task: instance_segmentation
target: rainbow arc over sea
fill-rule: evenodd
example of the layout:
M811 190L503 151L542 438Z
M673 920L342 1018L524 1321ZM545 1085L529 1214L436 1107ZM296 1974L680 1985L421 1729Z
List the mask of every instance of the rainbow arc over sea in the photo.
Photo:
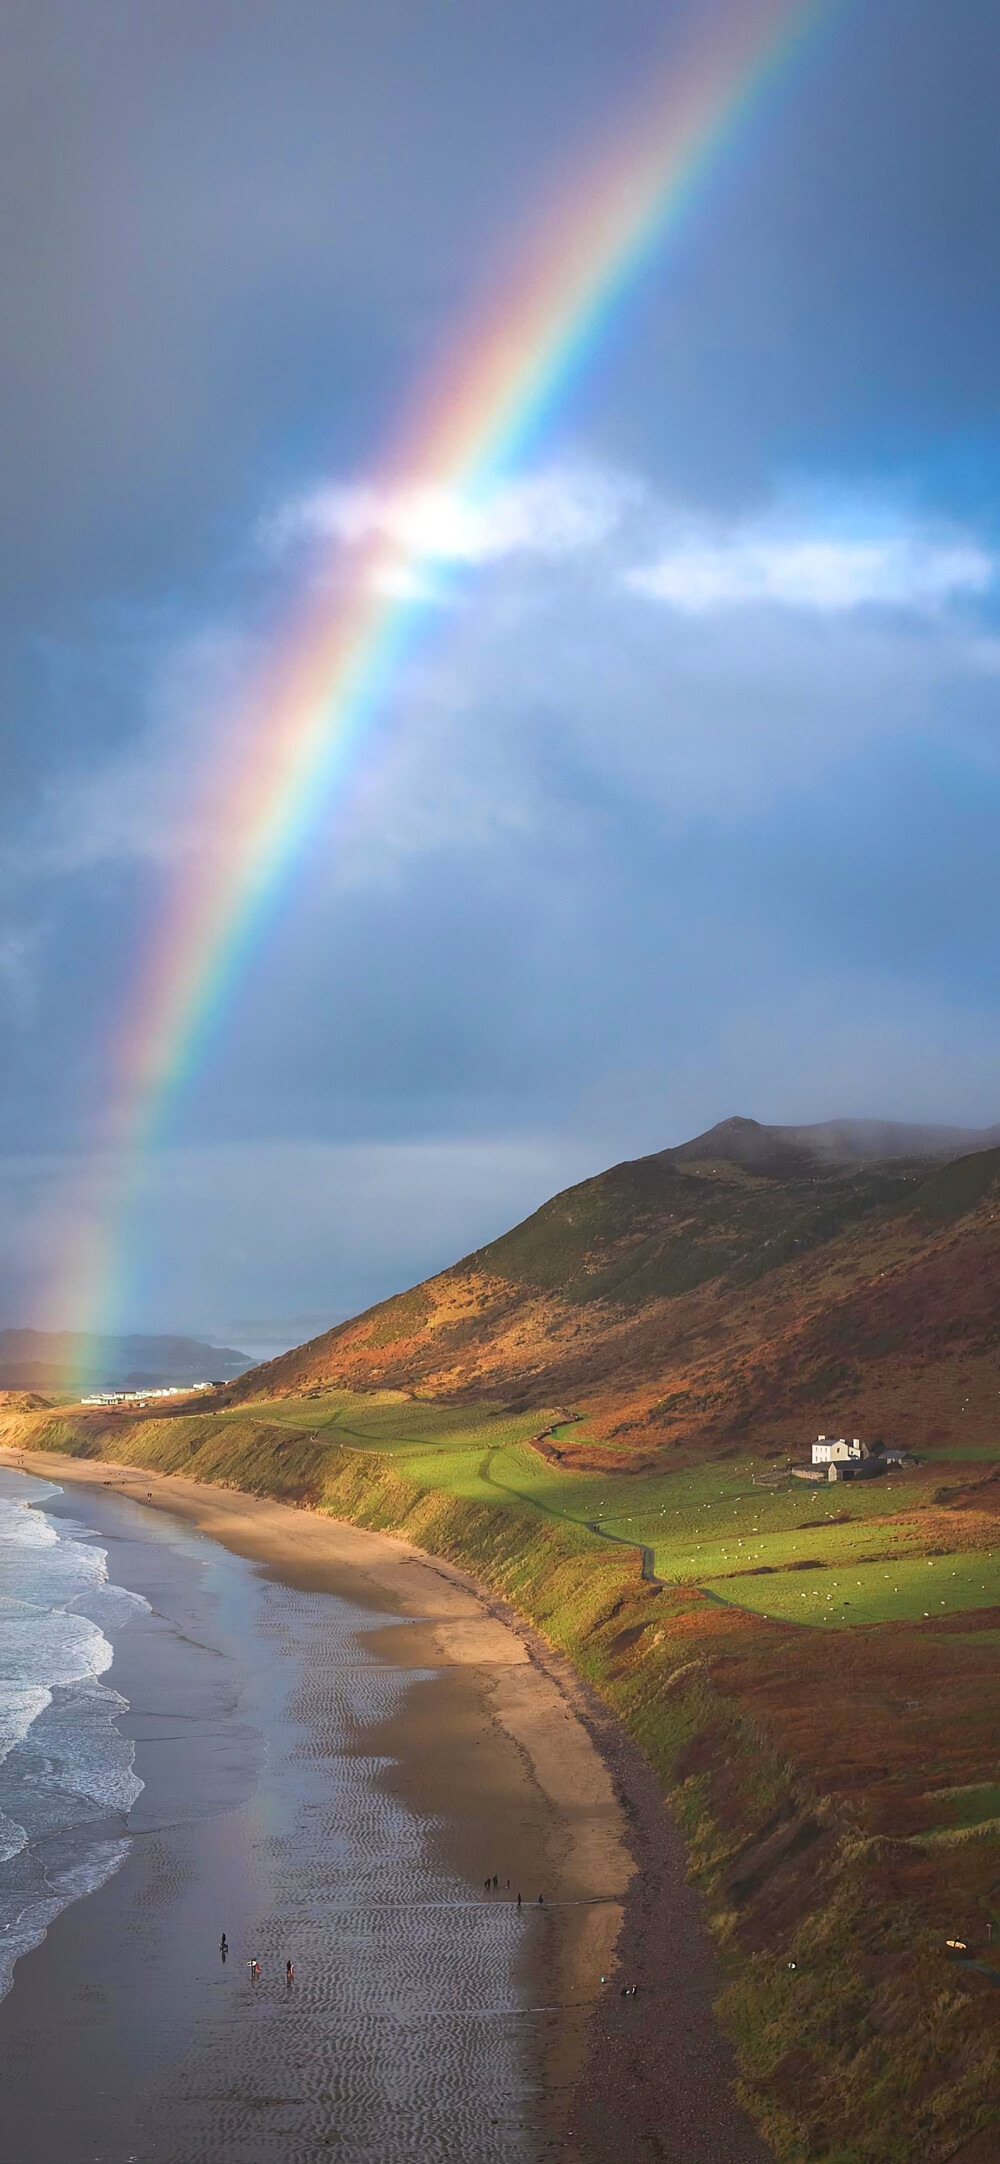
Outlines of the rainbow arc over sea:
M196 1066L214 1017L247 963L306 833L348 780L358 746L391 694L393 680L428 611L419 543L382 530L356 544L332 585L316 580L245 700L223 756L211 759L195 785L198 830L213 838L195 862L186 862L136 975L120 1040L106 1158L117 1168L67 1247L54 1307L79 1330L114 1329L129 1282L130 1197L171 1104ZM709 17L558 189L415 393L371 483L381 499L434 491L480 502L522 461L645 269L682 225L696 197L761 102L793 67L835 0L729 0Z

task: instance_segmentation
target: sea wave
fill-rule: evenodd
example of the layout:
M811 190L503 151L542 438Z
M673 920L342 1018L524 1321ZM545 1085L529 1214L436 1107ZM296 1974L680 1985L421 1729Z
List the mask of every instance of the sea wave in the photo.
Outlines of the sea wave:
M27 1897L0 1922L0 2000L10 1988L16 1961L41 1943L50 1924L72 1902L98 1890L123 1864L132 1846L131 1840L125 1838L93 1842L70 1863L49 1873L44 1891Z
M20 1687L7 1683L0 1690L0 1762L5 1759L12 1748L23 1740L33 1723L51 1702L51 1693L46 1687L38 1685Z
M60 1492L49 1484L26 1479L17 1486L0 1472L0 1563L5 1591L0 1601L0 1997L9 1987L15 1959L39 1943L52 1919L70 1902L101 1885L127 1856L126 1816L144 1786L133 1770L134 1746L117 1727L128 1701L100 1680L113 1663L115 1634L150 1608L142 1597L108 1583L106 1551L82 1524L47 1515L42 1505Z
M47 1687L71 1684L101 1675L113 1661L113 1646L99 1626L84 1616L19 1603L0 1612L0 1692L8 1687L22 1691L26 1686Z
M13 1499L0 1490L0 1566L6 1591L37 1606L65 1608L82 1599L107 1581L107 1552L89 1534L87 1528L72 1521L55 1521L47 1516L34 1496ZM43 1494L49 1497L53 1491L45 1487Z
M54 1691L50 1706L34 1722L18 1752L17 1778L30 1796L34 1828L59 1826L128 1812L144 1785L133 1772L134 1746L116 1727L117 1716L129 1709L122 1695L98 1683L84 1683L69 1691Z

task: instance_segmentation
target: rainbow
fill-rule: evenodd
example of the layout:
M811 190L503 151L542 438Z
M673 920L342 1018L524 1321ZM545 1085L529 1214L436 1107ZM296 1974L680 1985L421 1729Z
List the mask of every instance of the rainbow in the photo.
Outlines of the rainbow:
M284 874L321 809L348 775L357 746L381 707L426 610L420 547L377 533L337 559L332 587L299 610L198 786L197 831L209 839L194 862L186 862L144 958L119 1044L115 1103L110 1114L106 1162L114 1167L69 1248L58 1306L64 1325L68 1307L78 1327L113 1327L126 1267L129 1197L171 1102L196 1065L230 987L243 970ZM694 198L761 100L788 70L833 0L736 0L712 31L674 55L661 77L553 197L546 214L521 242L507 276L494 279L485 301L460 325L441 362L421 386L374 480L379 497L398 498L428 489L481 502L526 452L649 260L679 228Z

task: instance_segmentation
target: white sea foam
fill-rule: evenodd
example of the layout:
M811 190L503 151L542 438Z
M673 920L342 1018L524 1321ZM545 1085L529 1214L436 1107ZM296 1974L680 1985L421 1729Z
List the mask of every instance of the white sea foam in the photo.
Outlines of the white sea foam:
M67 1521L54 1522L38 1507L34 1498L13 1499L0 1488L0 1564L5 1592L15 1592L20 1599L48 1607L70 1605L106 1581L106 1551L89 1536L86 1528Z
M99 1889L120 1867L132 1847L128 1837L115 1840L91 1843L73 1863L49 1875L44 1892L11 1907L10 1912L0 1923L0 1999L9 1991L16 1961L41 1943L49 1926L69 1903Z
M126 1700L117 1692L97 1683L82 1683L71 1692L60 1692L32 1727L21 1750L21 1779L30 1783L35 1821L55 1809L59 1824L64 1823L66 1798L95 1807L89 1816L128 1812L144 1785L133 1773L134 1745L120 1734L115 1724L117 1716L128 1709Z
M105 1581L89 1590L74 1603L72 1612L84 1614L106 1633L117 1633L140 1615L149 1614L149 1604L142 1595Z
M72 1684L103 1673L112 1663L113 1647L100 1628L85 1617L58 1610L47 1612L33 1605L19 1604L15 1612L8 1605L0 1613L0 1691L9 1686L22 1690L27 1685L47 1687Z
M48 1548L58 1545L58 1534L53 1524L30 1506L29 1501L0 1497L0 1543L25 1548Z
M96 1828L124 1818L143 1787L133 1770L134 1747L116 1726L127 1701L99 1680L113 1662L113 1636L149 1608L142 1597L107 1583L107 1554L83 1525L48 1516L40 1505L60 1492L47 1484L0 1473L0 1833L0 1997L9 1986L15 1959L42 1939L49 1923L68 1903L102 1884L128 1854L127 1838L95 1838Z
M51 1702L51 1692L42 1685L20 1687L6 1682L0 1689L0 1762L4 1759L15 1745L23 1740L32 1724Z

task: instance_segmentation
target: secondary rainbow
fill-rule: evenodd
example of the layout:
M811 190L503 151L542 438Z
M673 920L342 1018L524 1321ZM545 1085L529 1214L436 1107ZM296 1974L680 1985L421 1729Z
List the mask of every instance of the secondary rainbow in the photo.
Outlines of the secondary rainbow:
M423 616L420 549L378 531L338 558L335 587L317 580L239 712L218 735L221 749L197 784L196 825L204 843L179 877L137 975L120 1046L105 1165L69 1248L57 1306L81 1327L113 1327L127 1273L129 1197L164 1112L193 1066L229 986L238 978L286 868L342 778ZM565 183L481 304L459 327L441 363L421 386L372 483L381 500L431 488L480 502L525 453L650 257L680 225L693 198L755 109L830 10L830 0L735 0L711 32L674 55L660 77Z

